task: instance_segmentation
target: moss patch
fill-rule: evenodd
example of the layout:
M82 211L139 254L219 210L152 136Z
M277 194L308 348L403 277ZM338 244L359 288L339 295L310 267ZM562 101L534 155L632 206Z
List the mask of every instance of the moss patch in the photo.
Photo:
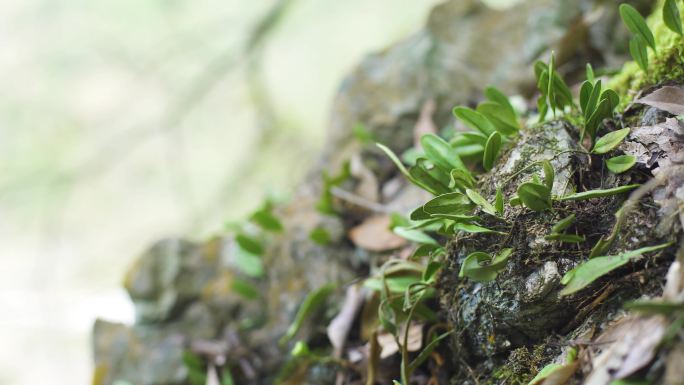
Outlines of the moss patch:
M658 49L656 55L649 48L649 68L648 73L644 73L635 62L631 61L626 63L618 74L610 80L608 86L613 89L620 95L621 103L619 110L623 110L636 94L636 90L647 88L654 85L666 82L684 82L684 39L667 28L662 19L663 0L660 0L647 20L654 35Z

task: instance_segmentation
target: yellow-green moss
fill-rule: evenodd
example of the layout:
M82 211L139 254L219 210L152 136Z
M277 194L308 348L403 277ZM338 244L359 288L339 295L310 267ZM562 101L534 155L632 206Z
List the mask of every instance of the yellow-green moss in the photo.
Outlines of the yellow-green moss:
M635 62L631 61L626 63L618 74L611 79L608 86L616 91L621 97L621 110L629 103L638 90L648 86L668 81L684 82L684 39L666 27L662 19L663 0L659 0L654 11L647 19L649 26L653 32L658 50L655 55L649 48L649 64L648 73L644 73Z

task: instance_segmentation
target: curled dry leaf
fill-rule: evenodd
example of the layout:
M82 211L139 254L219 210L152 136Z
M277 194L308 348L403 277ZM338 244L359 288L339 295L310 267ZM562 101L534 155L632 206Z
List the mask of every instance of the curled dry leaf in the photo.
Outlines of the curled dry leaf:
M406 239L400 237L389 230L390 218L388 215L376 215L367 219L359 225L353 228L349 232L349 237L356 246L369 251L385 251L399 248L407 244Z
M628 377L646 365L654 358L657 347L665 333L668 324L665 317L659 315L648 317L636 317L630 316L619 320L607 328L597 341L603 349L593 362L593 369L587 378L585 385L608 385L614 380Z
M334 349L334 356L340 358L342 354L342 350L346 341L360 307L363 303L365 294L363 289L356 285L350 285L347 289L344 301L340 311L336 317L332 320L327 328L327 335Z
M390 357L399 351L399 347L396 342L394 336L387 332L379 334L377 338L378 343L381 349L380 358L383 359ZM409 352L414 352L420 350L422 346L423 332L423 323L414 322L409 326L408 337L408 342L407 347ZM397 334L403 337L406 326L404 325Z
M660 226L666 233L671 226L671 222L679 217L680 222L684 225L684 212L680 212L679 208L684 202L684 173L681 168L684 163L684 124L674 118L669 118L664 122L650 126L644 126L633 129L626 141L619 147L625 154L634 156L637 162L651 168L654 175L664 172L668 173L666 186L653 191L654 200L660 205L660 217L664 219Z
M675 115L684 115L684 89L678 87L666 86L657 90L650 94L635 101L635 103L648 105Z

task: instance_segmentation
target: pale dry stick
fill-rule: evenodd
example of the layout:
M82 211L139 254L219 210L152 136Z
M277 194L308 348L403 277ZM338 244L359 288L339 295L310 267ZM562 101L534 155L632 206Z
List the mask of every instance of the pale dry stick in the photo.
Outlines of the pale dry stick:
M390 214L391 210L386 206L379 203L373 202L340 188L336 186L332 186L330 190L331 194L338 198L353 204L360 207L376 213L385 214Z

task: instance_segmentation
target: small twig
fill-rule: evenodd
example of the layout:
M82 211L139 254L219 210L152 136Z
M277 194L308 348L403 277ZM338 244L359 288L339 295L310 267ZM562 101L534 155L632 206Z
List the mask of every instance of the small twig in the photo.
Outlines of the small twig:
M392 212L387 206L371 201L347 191L336 186L333 186L330 190L331 194L338 198L360 207L376 213L388 214Z

